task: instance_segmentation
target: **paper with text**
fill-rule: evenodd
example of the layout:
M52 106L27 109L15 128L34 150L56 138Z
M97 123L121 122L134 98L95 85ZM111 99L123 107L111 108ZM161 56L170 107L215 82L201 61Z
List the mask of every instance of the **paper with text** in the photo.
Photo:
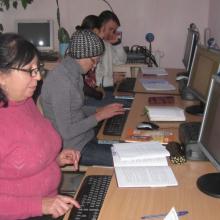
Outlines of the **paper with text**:
M115 169L118 185L120 187L160 187L171 186L175 186L178 184L176 179L170 167L168 166L153 166L155 167L149 166L151 167L115 167Z
M127 143L117 143L113 145L115 150L122 161L130 160L133 159L133 160L140 159L147 159L154 158L165 157L170 155L168 150L167 152L166 148L160 143L155 141L151 141L147 142L143 142Z
M119 167L136 166L168 166L167 158L165 157L156 158L148 159L133 159L125 161L121 160L117 152L116 153L113 146L112 149L112 153L113 157L114 167Z

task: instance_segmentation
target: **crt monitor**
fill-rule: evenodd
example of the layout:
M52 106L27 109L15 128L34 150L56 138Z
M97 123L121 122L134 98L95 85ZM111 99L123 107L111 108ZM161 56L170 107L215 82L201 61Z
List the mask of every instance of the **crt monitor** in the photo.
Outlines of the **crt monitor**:
M17 33L21 35L25 38L31 42L41 51L49 51L54 49L53 43L53 22L52 20L48 20L44 19L46 20L17 20L16 23L16 27Z
M203 120L200 132L198 141L198 145L213 165L220 171L220 131L219 127L220 123L220 80L219 76L214 76L212 79L210 89L206 106ZM212 196L220 198L220 173L211 173L201 176L197 181L197 185L200 190L205 193Z
M195 51L195 55L193 61L192 67L189 78L187 86L190 92L200 101L199 105L190 106L185 109L187 113L193 114L202 115L204 110L204 107L206 102L210 84L212 75L217 74L220 70L220 52L215 51L204 47L198 44Z

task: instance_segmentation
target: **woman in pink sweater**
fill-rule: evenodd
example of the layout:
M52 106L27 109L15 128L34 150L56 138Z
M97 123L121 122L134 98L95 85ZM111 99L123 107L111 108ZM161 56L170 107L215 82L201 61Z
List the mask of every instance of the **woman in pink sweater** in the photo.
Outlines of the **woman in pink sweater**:
M0 35L0 220L17 219L22 219L35 216L51 215L54 219L64 214L73 206L79 207L79 204L74 199L67 196L57 195L57 189L60 182L61 174L59 166L70 164L74 164L75 169L77 169L79 158L79 152L71 150L65 150L61 151L61 138L51 125L49 121L42 116L31 98L36 88L37 81L41 79L42 68L40 68L37 49L30 43L18 35L8 33Z

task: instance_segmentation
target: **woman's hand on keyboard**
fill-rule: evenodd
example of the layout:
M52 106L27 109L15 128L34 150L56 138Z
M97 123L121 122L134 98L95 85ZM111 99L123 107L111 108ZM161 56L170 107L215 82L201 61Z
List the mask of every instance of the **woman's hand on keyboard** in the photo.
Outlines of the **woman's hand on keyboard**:
M42 213L48 215L52 215L53 218L57 218L60 216L64 215L68 211L74 206L78 208L80 208L80 206L78 202L72 198L67 196L58 195L54 197L46 197L42 199Z
M123 114L124 114L125 110L123 107L123 105L118 103L112 103L114 104L110 104L100 108L97 108L95 116L96 116L96 119L98 122L103 120L106 119L110 118L116 115Z

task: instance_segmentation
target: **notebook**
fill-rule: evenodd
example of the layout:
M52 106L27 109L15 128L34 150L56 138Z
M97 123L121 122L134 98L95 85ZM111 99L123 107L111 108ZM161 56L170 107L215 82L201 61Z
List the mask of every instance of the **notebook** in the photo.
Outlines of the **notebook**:
M174 106L145 106L145 109L147 113L150 120L151 121L184 121L186 120L184 112L184 109Z
M152 75L161 76L168 75L168 73L164 68L154 67L143 66L141 67L141 71L143 75L143 76Z
M166 80L162 79L140 79L140 81L143 87L148 91L169 91L176 90L176 87L171 84Z
M156 105L160 106L163 105L161 106L168 105L174 105L175 101L174 96L152 96L148 98L148 104L151 105L156 106Z

